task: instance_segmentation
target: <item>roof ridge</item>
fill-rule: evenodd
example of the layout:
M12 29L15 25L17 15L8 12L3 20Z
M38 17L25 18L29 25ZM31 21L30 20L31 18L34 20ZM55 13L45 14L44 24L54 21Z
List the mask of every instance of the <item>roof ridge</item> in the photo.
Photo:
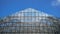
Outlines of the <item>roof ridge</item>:
M31 8L27 8L27 9L22 10L11 15L9 16L15 16L13 15L17 16L15 15L21 15L21 13L26 12L37 12L41 14L43 14L47 16L53 16L51 15L50 15L41 11L39 11L35 9Z

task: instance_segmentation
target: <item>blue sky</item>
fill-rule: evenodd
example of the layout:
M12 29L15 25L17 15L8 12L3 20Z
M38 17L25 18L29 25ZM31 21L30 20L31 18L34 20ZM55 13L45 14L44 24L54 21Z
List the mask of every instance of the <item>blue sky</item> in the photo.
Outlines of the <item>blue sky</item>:
M40 11L42 11L49 14L53 15L57 17L60 17L60 0L0 0L0 17L8 16L9 15L14 13L18 11L20 11L27 8L32 8L36 9Z

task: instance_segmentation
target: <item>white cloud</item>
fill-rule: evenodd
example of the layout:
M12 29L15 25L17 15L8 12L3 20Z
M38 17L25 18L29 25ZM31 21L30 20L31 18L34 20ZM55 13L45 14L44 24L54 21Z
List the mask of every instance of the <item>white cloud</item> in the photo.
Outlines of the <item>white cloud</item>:
M60 0L55 0L53 1L52 2L52 6L60 6Z

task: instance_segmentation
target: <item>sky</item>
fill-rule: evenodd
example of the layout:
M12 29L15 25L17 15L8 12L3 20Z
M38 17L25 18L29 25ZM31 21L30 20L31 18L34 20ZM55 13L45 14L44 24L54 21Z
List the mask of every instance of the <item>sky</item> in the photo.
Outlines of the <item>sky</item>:
M42 12L44 12L48 14L50 14L56 17L60 18L60 0L0 0L0 17L4 17L12 14L22 10L25 9L29 8L33 8Z

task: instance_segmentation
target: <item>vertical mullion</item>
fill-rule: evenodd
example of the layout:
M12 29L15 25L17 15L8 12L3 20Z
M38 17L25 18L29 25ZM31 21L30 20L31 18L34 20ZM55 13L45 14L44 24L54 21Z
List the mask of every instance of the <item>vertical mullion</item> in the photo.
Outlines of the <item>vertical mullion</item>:
M33 24L35 24L34 28L35 26L35 34L37 34L36 27L36 22ZM34 15L34 16L35 22L36 20L36 15ZM36 13L35 11L34 14Z
M40 31L40 22L39 17L40 17L38 12L38 22L39 20L38 24L39 22L38 28L39 26L39 31L37 32L41 34Z
M24 26L25 28L24 24L24 23L23 23L23 34L24 34ZM24 15L24 19L23 22L24 22L26 22L25 21L25 15ZM25 14L25 11L24 13L22 14Z
M31 12L31 17L30 17L31 18L31 22L32 22L32 12ZM31 27L31 30L32 30L32 23L30 27ZM31 34L33 33L31 32ZM31 10L32 11L32 10Z
M21 15L20 17L20 21L19 32L21 34L21 23L22 25L21 20Z

